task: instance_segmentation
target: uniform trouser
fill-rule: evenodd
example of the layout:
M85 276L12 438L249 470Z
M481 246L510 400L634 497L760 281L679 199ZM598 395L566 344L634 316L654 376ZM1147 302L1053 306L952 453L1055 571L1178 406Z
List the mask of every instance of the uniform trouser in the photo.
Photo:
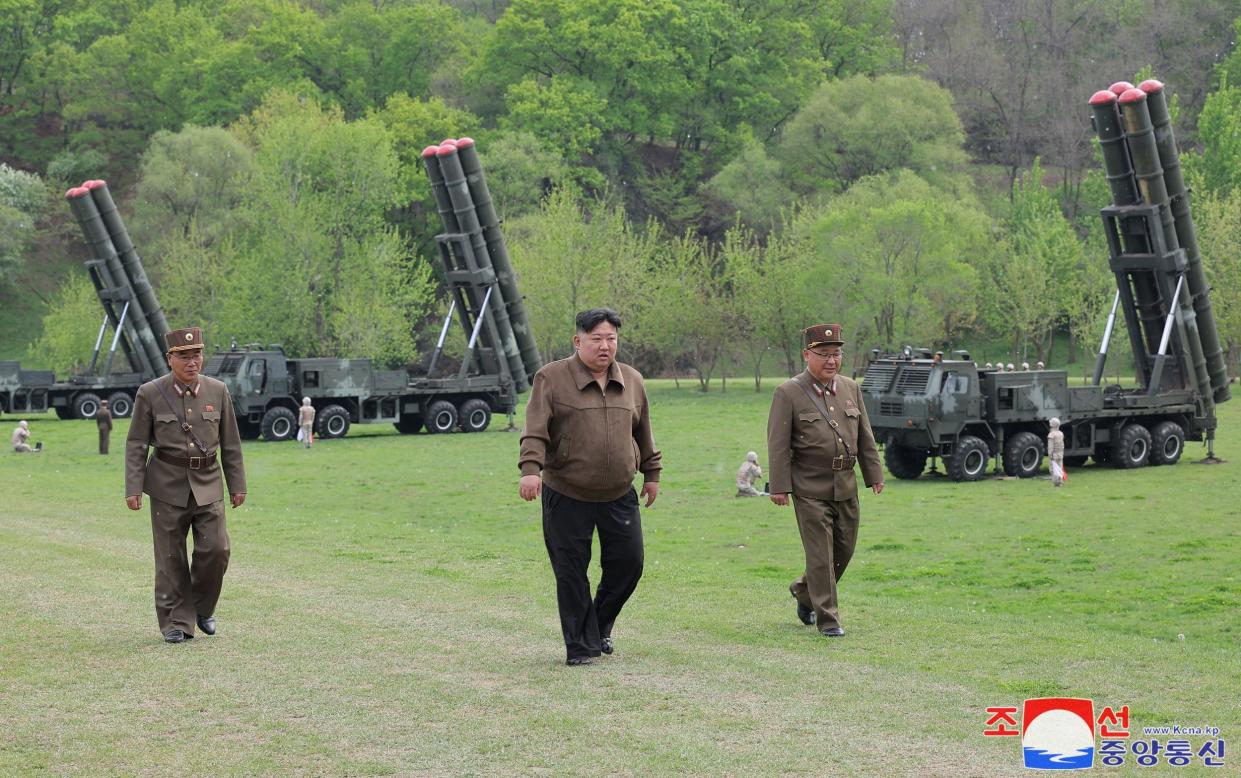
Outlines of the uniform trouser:
M583 502L557 492L543 484L542 495L544 538L556 581L559 613L568 658L595 657L601 655L601 638L610 637L614 622L626 602L634 591L643 571L644 552L637 495L632 488L620 498L607 502ZM587 575L593 534L597 527L600 540L601 579L592 601Z
M106 430L99 430L99 452L102 456L108 454L110 431Z
M859 524L859 503L857 497L841 501L824 500L792 494L792 498L806 559L805 572L789 588L802 606L812 608L816 614L816 625L821 630L840 626L837 595L837 587L854 552Z
M204 506L197 505L191 492L188 505L183 508L151 497L151 507L155 562L155 607L161 633L180 628L188 636L193 636L198 613L207 616L213 614L221 592L222 582L230 558L230 542L226 527L224 501L220 500ZM187 555L186 536L192 528L194 542L192 564Z

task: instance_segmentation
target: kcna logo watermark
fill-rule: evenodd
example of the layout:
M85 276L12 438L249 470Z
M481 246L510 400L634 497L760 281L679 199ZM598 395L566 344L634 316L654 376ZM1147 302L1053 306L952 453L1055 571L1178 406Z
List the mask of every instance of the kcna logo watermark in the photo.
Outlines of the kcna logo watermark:
M985 708L988 716L983 734L989 736L1020 736L1025 768L1059 770L1080 770L1094 767L1096 760L1103 766L1119 766L1129 762L1143 767L1159 765L1178 767L1193 763L1211 767L1222 767L1225 763L1225 742L1218 727L1173 725L1142 727L1136 738L1131 731L1129 706L1105 706L1096 716L1093 700L1078 698L1033 698L1024 701L1019 718L1017 706L998 706Z

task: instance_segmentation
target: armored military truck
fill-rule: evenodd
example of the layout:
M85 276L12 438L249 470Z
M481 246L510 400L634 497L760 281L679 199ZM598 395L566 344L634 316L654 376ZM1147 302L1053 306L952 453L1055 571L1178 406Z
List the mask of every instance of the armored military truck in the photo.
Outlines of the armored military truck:
M401 433L446 433L458 428L464 432L480 432L488 428L493 413L511 414L517 405L512 383L493 372L459 377L411 379L405 370L379 370L367 359L287 358L281 347L252 345L211 355L202 371L225 382L231 392L242 438L276 441L292 440L297 434L297 411L303 397L310 397L316 410L315 433L322 439L345 437L353 423L392 423Z
M1008 371L979 369L967 356L937 362L928 351L905 347L899 355L874 355L861 385L872 429L884 448L886 465L897 478L919 478L929 457L941 457L954 480L975 480L983 476L990 456L999 456L1006 474L1029 478L1040 470L1049 420L1058 416L1065 439L1066 465L1079 465L1088 457L1123 468L1176 463L1187 440L1205 441L1212 460L1217 404L1231 399L1226 371L1179 162L1162 83L1150 79L1136 88L1122 82L1094 94L1090 103L1114 203L1101 211L1117 288L1090 386L1070 387L1064 370ZM1134 360L1138 388L1100 385L1118 311L1122 314Z
M1089 458L1124 468L1177 463L1187 440L1200 441L1215 428L1215 418L1205 412L1201 399L1189 391L1162 392L1153 397L1145 391L1099 386L1070 386L1065 370L1005 371L979 368L969 358L936 360L924 350L908 349L899 354L874 357L860 385L875 438L883 445L885 464L895 477L914 480L924 473L929 457L941 457L950 477L958 481L975 481L985 476L991 457L999 457L1005 474L1026 478L1040 472L1050 418L1059 418L1065 437L1066 465L1079 466Z

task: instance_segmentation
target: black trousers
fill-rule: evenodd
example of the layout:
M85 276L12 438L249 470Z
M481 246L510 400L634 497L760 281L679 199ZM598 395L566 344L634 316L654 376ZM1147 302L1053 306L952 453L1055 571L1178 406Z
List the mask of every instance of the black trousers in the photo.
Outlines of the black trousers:
M632 488L624 496L609 502L582 502L555 491L544 484L542 488L543 526L545 542L556 581L559 613L568 658L600 656L601 638L610 637L615 619L635 589L643 571L644 553L637 494ZM601 579L592 601L587 575L593 534L598 529L601 553Z

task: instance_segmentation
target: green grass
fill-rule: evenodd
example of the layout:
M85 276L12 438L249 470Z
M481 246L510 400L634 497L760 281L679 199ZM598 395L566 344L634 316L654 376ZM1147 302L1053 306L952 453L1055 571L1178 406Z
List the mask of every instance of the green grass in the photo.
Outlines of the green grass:
M41 456L0 455L0 722L0 775L83 772L91 775L254 774L361 775L657 774L768 775L1024 775L1017 738L984 738L985 708L1039 696L1086 696L1100 704L1130 705L1134 726L1217 725L1234 750L1241 737L1238 560L1241 556L1241 491L1234 464L1203 466L1194 443L1177 467L1124 472L1085 466L1057 491L1044 479L953 483L943 478L891 482L882 496L865 494L859 550L841 586L845 639L827 641L797 622L787 588L803 563L792 509L733 497L732 475L748 449L762 451L770 386L758 395L739 383L721 395L655 381L651 395L655 430L667 467L659 502L643 513L647 572L615 629L617 653L588 668L566 668L537 508L516 496L518 436L498 423L481 435L399 437L388 427L357 427L346 440L321 442L310 453L293 444L246 444L250 499L229 517L234 554L219 609L219 634L174 647L161 643L153 612L149 517L123 508L122 453L126 423L118 424L109 459L94 454L94 425L34 416L31 430L48 448ZM1218 454L1241 462L1241 402L1222 406Z

